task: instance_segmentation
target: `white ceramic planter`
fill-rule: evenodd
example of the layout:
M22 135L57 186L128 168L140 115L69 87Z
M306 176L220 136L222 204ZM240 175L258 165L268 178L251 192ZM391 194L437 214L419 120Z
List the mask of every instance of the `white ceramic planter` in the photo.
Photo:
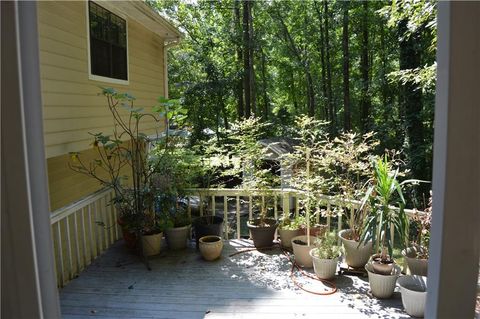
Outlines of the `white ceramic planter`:
M148 235L144 235L141 237L142 243L143 255L146 256L150 256L157 255L160 253L161 249L161 241L163 236L163 232L158 234Z
M222 237L211 235L208 236L200 237L199 242L199 249L204 259L208 261L212 261L218 259L222 253L223 245Z
M171 228L165 231L166 235L166 239L168 244L168 247L173 250L183 249L186 248L187 242L188 237L190 233L190 229L191 225L187 225L187 226Z
M397 265L394 266L392 275L385 275L377 274L373 272L373 268L371 263L367 263L365 266L366 271L367 269L369 281L372 294L377 298L382 299L386 299L391 297L394 291L397 279L401 272L401 268Z
M366 245L362 245L358 246L359 243L357 241L346 239L347 235L352 231L350 230L343 230L339 232L339 236L344 246L345 250L345 255L346 262L350 267L355 268L361 268L365 266L369 259L372 253L372 242L368 242Z
M278 234L279 232L281 246L285 248L292 248L292 244L291 243L292 238L297 236L301 235L301 230L290 230L278 229Z
M402 250L402 254L407 263L411 275L426 276L427 276L428 268L428 259L422 259L416 258L418 250L424 249L418 246L412 246L414 247L409 247L406 249Z
M427 291L427 277L423 276L418 276L402 276L398 278L397 283L400 288L402 299L402 303L406 311L410 316L415 317L424 317L424 313L426 301Z
M315 237L311 236L310 237L310 245L304 245L296 244L295 241L298 240L302 241L306 243L307 243L307 236L297 236L291 239L291 241L296 263L300 266L305 268L309 268L313 267L312 257L310 255L310 250L315 247L314 246Z
M318 278L323 279L331 279L335 277L336 272L339 259L338 257L333 259L321 259L319 258L315 248L312 248L309 253L312 258L313 265L314 271Z

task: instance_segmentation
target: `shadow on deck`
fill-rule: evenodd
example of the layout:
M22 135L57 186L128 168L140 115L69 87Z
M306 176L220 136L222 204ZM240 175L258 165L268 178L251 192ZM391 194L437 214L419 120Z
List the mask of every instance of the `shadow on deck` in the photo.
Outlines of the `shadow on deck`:
M309 318L322 316L332 318L359 318L364 317L387 318L409 318L402 310L400 295L397 291L390 300L378 300L370 295L367 277L338 276L335 281L339 290L333 295L324 296L309 294L293 285L290 275L290 264L279 248L264 252L252 251L229 257L234 252L251 246L251 240L229 240L225 244L222 258L214 262L205 262L193 245L183 251L169 251L165 249L161 255L150 259L152 271L148 271L138 257L128 252L121 241L117 243L95 261L75 279L60 291L62 313L64 318L229 318ZM304 282L310 290L321 291L324 287L319 281Z

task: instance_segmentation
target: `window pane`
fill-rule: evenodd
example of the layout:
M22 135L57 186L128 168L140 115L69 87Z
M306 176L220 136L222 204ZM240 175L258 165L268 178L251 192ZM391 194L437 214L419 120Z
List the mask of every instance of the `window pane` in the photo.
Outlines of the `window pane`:
M127 52L126 45L127 41L126 36L126 21L118 16L93 2L89 1L90 41L91 74L119 79L127 80Z

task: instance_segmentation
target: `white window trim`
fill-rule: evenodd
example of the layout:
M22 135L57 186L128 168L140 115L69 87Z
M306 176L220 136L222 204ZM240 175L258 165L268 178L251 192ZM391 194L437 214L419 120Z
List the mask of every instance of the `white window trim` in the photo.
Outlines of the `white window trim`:
M125 20L126 24L126 47L127 69L127 80L123 80L119 79L102 76L96 75L91 73L91 64L90 33L89 10L89 0L85 1L86 5L86 23L87 37L88 71L88 76L89 80L97 81L115 84L125 85L129 85L130 76L129 63L129 44L128 40L129 36L128 31L128 20L126 16L120 12L116 10L112 10L112 8L103 6L101 2L95 1L91 1L120 17Z

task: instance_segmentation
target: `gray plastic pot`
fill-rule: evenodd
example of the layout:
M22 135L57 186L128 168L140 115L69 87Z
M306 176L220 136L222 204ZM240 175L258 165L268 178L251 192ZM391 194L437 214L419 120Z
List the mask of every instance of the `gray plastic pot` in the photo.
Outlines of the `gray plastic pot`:
M415 317L424 317L424 313L426 301L427 291L427 277L414 275L415 276L402 276L398 278L397 283L400 288L402 299L402 303L406 311L410 316Z
M390 298L393 294L395 287L397 279L401 273L401 268L395 264L391 275L386 275L378 274L373 271L373 267L370 261L365 266L366 271L367 269L370 286L371 291L373 295L377 298L381 299L385 299Z
M369 242L365 245L360 245L360 247L358 242L353 240L347 239L348 235L352 230L346 229L348 230L343 230L339 232L339 236L344 246L345 250L345 256L346 262L350 267L355 268L361 268L365 266L369 259L372 253L372 242Z

